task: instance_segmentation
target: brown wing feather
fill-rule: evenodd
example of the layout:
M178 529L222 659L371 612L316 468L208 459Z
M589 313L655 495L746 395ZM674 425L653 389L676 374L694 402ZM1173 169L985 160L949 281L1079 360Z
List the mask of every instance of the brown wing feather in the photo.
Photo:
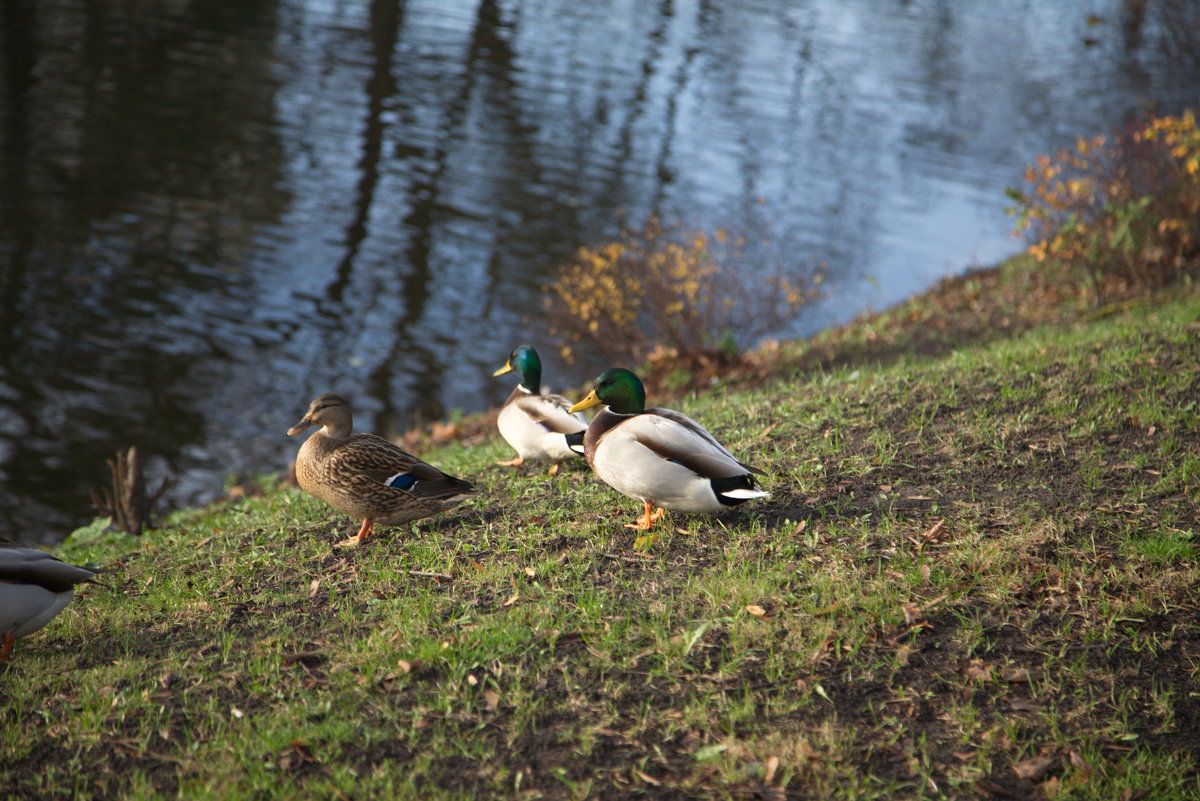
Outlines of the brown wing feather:
M731 472L727 461L706 455L692 452L684 452L663 447L661 443L639 437L635 440L664 459L676 462L706 478L721 478L730 476Z
M472 491L470 483L450 476L412 454L384 439L370 434L356 434L333 452L326 463L326 471L344 472L352 482L360 484L362 490L374 489L406 493L416 497L436 499ZM384 482L399 473L407 473L419 482L410 489L385 486Z
M553 432L564 434L574 433L583 429L583 424L568 414L571 404L564 398L557 395L526 395L515 400L514 404L532 420ZM568 419L548 415L546 408L543 404L551 404L552 408L560 409Z
M711 466L705 469L706 464L710 465L719 461L705 455L668 448L664 445L644 441L638 437L639 442L664 458L676 460L704 476L721 477L727 473L713 474ZM715 445L748 472L766 476L764 471L738 460L705 429L689 417L677 411L661 408L653 408L645 412L662 417L683 426L697 435Z

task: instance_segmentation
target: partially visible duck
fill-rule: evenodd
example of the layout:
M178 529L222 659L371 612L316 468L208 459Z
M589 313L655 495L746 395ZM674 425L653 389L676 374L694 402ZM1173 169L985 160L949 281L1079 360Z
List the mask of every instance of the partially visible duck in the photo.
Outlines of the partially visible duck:
M764 472L738 460L697 422L679 412L661 408L645 409L645 387L635 374L623 368L611 368L596 378L592 391L570 410L574 412L604 403L607 407L595 416L585 432L585 456L598 477L618 491L644 503L644 515L626 527L648 531L663 515L663 509L706 513L717 512L752 499L766 497L770 494L758 488L754 475Z
M551 474L556 474L562 461L583 455L583 434L588 424L584 415L570 413L571 402L558 394L542 394L541 389L542 364L537 351L528 345L522 345L512 351L505 365L495 371L492 376L500 376L512 372L519 372L522 378L502 407L497 420L497 427L503 438L518 453L513 459L496 463L505 466L518 466L527 461L552 461Z
M301 420L286 433L296 435L313 426L322 426L300 447L296 461L296 478L302 489L342 512L363 522L357 534L336 544L340 546L358 545L372 535L374 522L390 527L445 511L465 500L474 492L471 483L448 475L385 439L372 434L352 434L352 411L348 403L337 394L327 393L316 397Z
M0 649L0 662L7 661L16 639L38 631L64 609L74 596L76 585L90 580L101 571L90 568L66 563L39 549L0 544L0 635L3 639Z

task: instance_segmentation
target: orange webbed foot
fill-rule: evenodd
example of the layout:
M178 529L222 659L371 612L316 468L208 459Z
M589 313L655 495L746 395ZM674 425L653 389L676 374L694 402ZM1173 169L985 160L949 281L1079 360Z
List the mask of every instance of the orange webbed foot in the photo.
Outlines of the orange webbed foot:
M625 527L631 528L637 530L650 531L654 523L661 519L666 514L663 508L654 509L653 504L649 501L645 501L644 514L636 522L625 524Z
M366 541L371 534L373 525L371 520L364 520L358 532L353 536L339 542L334 546L340 548L351 547L355 547Z

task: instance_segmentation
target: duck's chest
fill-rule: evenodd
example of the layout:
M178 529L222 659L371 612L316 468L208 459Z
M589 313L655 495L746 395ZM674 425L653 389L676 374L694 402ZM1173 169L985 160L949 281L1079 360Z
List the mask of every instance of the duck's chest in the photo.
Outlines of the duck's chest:
M330 466L330 458L335 450L323 435L317 433L304 442L298 452L295 467L296 480L300 487L308 493L322 500L336 505L343 493L338 491L339 481L337 476Z

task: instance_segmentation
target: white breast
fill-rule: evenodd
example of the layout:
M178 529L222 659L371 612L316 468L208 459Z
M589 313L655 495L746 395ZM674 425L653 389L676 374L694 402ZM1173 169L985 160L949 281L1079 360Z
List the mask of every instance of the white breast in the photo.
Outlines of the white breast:
M27 635L40 629L58 614L70 601L74 594L74 588L57 594L37 585L0 581L0 634L14 634L19 637Z

